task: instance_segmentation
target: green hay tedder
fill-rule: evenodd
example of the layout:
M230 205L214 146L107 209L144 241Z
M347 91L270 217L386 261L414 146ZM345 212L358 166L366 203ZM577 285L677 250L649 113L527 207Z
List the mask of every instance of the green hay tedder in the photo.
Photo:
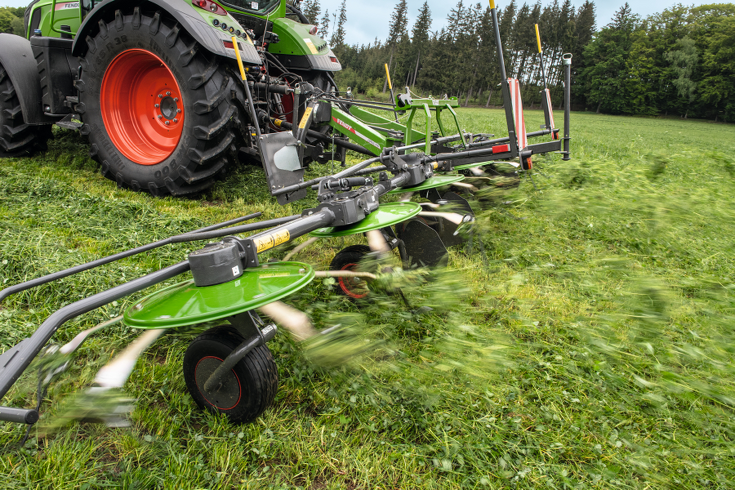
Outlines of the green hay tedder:
M233 162L246 159L263 165L271 194L282 203L298 201L312 188L317 191L318 205L298 215L243 225L239 222L260 217L256 214L174 237L4 289L0 301L13 294L172 243L211 242L177 264L68 305L52 314L31 336L0 355L0 398L4 397L35 358L48 359L46 380L57 376L87 337L108 324L83 332L61 348L47 345L56 331L73 318L191 271L193 278L157 292L136 303L121 318L128 327L148 330L99 372L90 393L98 395L123 386L141 353L165 331L215 321L228 322L196 338L187 349L182 370L190 393L199 406L227 415L234 423L252 421L272 403L278 386L277 368L266 343L275 336L277 323L302 340L319 334L303 314L279 302L318 277L338 277L341 291L356 299L366 295L360 281L376 277L355 267L366 254L382 258L397 249L405 267L442 265L446 259L446 247L459 242L462 229L473 221L472 207L461 194L439 190L463 185L464 174L501 160L512 161L523 171L531 170L533 154L559 152L569 159L569 58L566 62L566 107L564 137L554 125L548 89L543 93L546 123L538 132L526 133L518 80L506 79L496 11L492 2L507 119L508 137L468 133L458 126L456 99L428 99L400 92L389 105L340 96L331 74L340 68L337 58L295 7L278 0L258 2L194 0L115 0L71 2L35 0L25 15L28 39L0 33L0 150L3 156L23 155L43 149L52 124L88 135L92 156L100 162L103 173L120 185L156 195L194 193L206 188ZM288 261L261 264L259 255L300 237L327 238L364 234L369 245L348 247L335 257L330 271L315 271L307 264ZM370 157L337 173L304 182L304 168L312 161L329 161L336 148L343 163L347 149ZM0 420L34 425L39 416L40 403L34 408L0 407ZM429 202L380 203L384 195L418 193ZM550 136L550 141L529 145L528 138ZM414 127L415 115L426 117L426 127ZM446 115L450 115L458 132L448 131ZM398 122L397 113L407 114L405 125ZM439 132L432 131L432 118L438 121ZM263 321L256 310L274 322Z

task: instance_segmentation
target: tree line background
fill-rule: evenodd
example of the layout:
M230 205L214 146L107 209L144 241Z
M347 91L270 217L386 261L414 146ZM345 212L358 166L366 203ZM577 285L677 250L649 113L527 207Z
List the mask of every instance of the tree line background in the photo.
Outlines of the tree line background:
M735 4L725 3L690 7L678 5L644 19L633 13L627 2L604 27L598 29L594 2L588 0L576 10L569 0L520 4L514 0L498 11L508 76L521 80L525 105L540 105L539 91L543 86L534 25L540 26L548 82L555 105L563 103L561 56L565 53L573 54L572 96L574 109L626 115L675 115L735 122ZM348 45L345 40L347 6L344 0L336 13L322 10L319 0L305 0L300 6L308 20L319 27L321 36L328 39L344 68L337 76L338 85L370 98L387 99L384 64L389 63L395 88L401 91L406 85L419 94L458 96L465 105L501 105L500 78L494 34L489 7L459 1L448 15L446 26L439 30L432 30L433 19L428 2L424 2L413 25L409 26L407 0L399 0L390 17L388 38L365 45ZM24 8L0 8L0 32L22 33Z
M538 107L543 84L534 25L539 24L549 85L555 105L563 104L563 75L561 58L564 53L573 54L572 95L574 109L626 115L675 115L735 122L735 5L730 3L712 4L695 7L677 5L646 18L635 15L627 3L599 30L594 1L588 1L575 10L570 0L531 4L512 1L498 12L508 76L521 80L524 104ZM399 0L389 18L389 38L364 45L347 45L344 39L344 28L348 13L345 0L335 14L322 9L318 0L305 0L300 6L310 22L319 25L322 36L330 41L344 68L337 78L339 85L372 98L385 98L385 63L389 63L395 88L401 90L408 85L415 93L458 96L462 103L486 106L502 104L498 83L500 79L490 8L460 0L448 15L446 26L439 30L432 30L433 19L428 2L424 2L413 25L408 25L406 0Z

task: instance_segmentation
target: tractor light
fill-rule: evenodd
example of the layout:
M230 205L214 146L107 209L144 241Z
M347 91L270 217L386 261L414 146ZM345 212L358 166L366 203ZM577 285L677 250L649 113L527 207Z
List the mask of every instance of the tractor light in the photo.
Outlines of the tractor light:
M308 33L311 35L316 35L318 31L318 28L316 25L312 26Z
M337 57L333 56L330 56L330 61L334 63L338 63L338 61Z
M201 8L201 9L209 11L214 14L223 16L227 16L227 12L217 3L210 0L192 0L192 4L197 7Z
M234 43L231 41L225 41L227 40L223 41L223 44L226 49L234 49ZM238 48L242 50L242 46L239 42L238 44Z

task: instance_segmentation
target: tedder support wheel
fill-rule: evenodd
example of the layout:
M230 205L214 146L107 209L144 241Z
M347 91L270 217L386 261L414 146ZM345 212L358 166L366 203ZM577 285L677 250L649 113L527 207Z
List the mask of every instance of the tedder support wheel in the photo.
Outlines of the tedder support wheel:
M0 63L0 157L6 157L30 155L37 151L45 151L47 141L51 136L51 125L36 126L25 124L19 99L10 77Z
M84 123L81 132L89 138L91 156L100 163L103 175L117 182L119 186L149 192L154 195L181 195L199 192L208 188L234 157L241 134L238 130L240 111L230 95L235 88L235 79L227 60L213 56L200 46L182 27L162 13L144 11L137 7L125 11L117 10L88 37L86 51L80 60L82 69L81 79L77 84L80 94L78 109Z
M368 246L362 245L354 245L345 248L335 255L330 265L330 270L339 271L358 271L359 264L371 250ZM358 278L337 278L337 292L354 299L361 299L369 296L369 291L365 280Z
M184 357L183 372L187 387L193 399L201 408L217 413L224 413L232 423L243 423L252 422L272 404L278 388L278 376L276 364L267 346L261 345L249 352L247 356L238 362L232 370L223 377L217 389L209 391L205 390L204 386L208 378L234 349L244 341L234 328L225 326L211 329L197 337L188 347Z

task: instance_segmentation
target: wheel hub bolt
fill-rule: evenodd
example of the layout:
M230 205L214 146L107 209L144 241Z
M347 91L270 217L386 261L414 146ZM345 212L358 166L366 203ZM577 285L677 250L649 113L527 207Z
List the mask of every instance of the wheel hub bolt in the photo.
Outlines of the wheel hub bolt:
M160 119L162 119L163 116L159 114L157 117Z
M179 100L180 99L176 97L175 99L174 97L174 102L178 102Z
M155 104L154 106L155 108L159 108L161 106L159 104Z
M163 98L163 96L164 95L160 94L159 93L158 98Z
M165 93L167 94L165 95L170 96L171 94L171 92L169 91Z
M181 113L181 109L177 109L177 113Z
M178 123L178 119L175 118L173 121L175 122L173 123Z
M170 121L165 121L165 125L170 125Z

